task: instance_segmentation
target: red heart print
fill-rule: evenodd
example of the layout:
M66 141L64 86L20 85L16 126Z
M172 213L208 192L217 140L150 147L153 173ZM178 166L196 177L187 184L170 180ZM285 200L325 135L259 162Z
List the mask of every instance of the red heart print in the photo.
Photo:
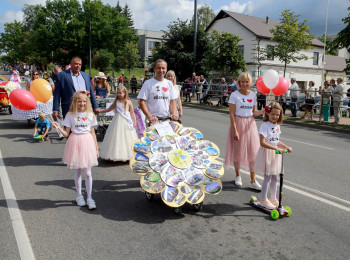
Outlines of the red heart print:
M162 87L162 90L165 92L169 91L168 90L168 88Z
M86 117L82 117L82 119L84 122L87 118Z
M279 129L276 129L277 134L279 131Z
M252 99L247 99L247 100L250 104L252 101Z

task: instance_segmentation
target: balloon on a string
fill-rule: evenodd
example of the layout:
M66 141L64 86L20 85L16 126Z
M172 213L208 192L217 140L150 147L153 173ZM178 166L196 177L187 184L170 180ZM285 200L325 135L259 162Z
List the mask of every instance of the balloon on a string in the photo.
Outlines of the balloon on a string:
M264 95L266 95L270 93L270 89L267 87L266 86L263 81L263 76L260 76L257 80L256 82L257 90Z
M31 83L30 87L30 91L33 95L37 101L44 103L45 103L50 100L50 99L52 95L52 90L51 86L47 80L38 78L40 79L36 79Z
M267 88L271 89L275 88L279 81L279 77L277 71L270 69L266 71L263 76L263 81L266 87L269 87Z
M289 82L286 78L282 77L281 78L280 76L279 81L277 85L274 89L272 89L273 94L276 96L280 96L284 94L288 91L289 87Z
M14 89L10 94L10 101L12 105L18 109L26 111L32 110L36 108L37 106L37 102L33 95L28 91L24 89Z

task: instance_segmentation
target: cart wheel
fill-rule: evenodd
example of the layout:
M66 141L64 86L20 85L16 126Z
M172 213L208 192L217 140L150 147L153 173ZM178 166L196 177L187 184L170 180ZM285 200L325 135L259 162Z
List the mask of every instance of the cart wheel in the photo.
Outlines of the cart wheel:
M174 208L174 213L177 215L181 215L182 213L182 207L176 207L178 208Z
M8 109L10 116L12 114L12 110L11 105Z
M288 216L289 217L292 213L292 211L290 207L286 206L284 206L285 210L288 212L286 216Z
M254 196L251 196L250 201L252 203L256 202L257 200L258 199Z
M270 215L273 220L277 220L279 217L279 213L277 209L273 209L273 211L272 209Z
M153 201L154 199L154 194L152 194L148 192L145 191L145 195L148 201Z
M29 127L31 124L31 120L29 119L27 119L27 123Z
M203 208L203 202L197 204L193 204L193 207L194 211L198 212L202 210Z

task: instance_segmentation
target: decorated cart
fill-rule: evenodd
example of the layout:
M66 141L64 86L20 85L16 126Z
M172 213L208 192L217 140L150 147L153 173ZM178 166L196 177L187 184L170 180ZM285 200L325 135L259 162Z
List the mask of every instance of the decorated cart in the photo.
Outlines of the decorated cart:
M12 113L10 99L9 101L9 96L11 92L17 88L17 85L13 82L6 81L8 80L2 76L0 76L0 111L6 111L10 114Z
M220 193L222 189L222 183L220 179L224 174L224 168L222 163L217 160L220 154L219 148L212 142L205 139L200 131L191 127L186 127L176 122L170 121L165 121L149 127L144 130L144 136L133 143L134 156L130 162L130 166L133 172L141 176L140 180L140 184L145 193L148 200L153 200L155 194L160 194L161 198L165 204L173 208L176 214L181 214L182 210L182 206L186 203L192 204L194 209L198 211L202 209L203 201L206 195L216 195Z

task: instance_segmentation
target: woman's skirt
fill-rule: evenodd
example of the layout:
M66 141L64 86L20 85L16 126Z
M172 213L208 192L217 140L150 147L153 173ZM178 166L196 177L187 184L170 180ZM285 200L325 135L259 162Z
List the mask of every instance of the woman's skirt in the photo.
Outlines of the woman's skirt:
M277 175L282 172L281 171L281 161L282 155L278 154L275 153L275 150L270 149L262 147L260 147L257 154L255 164L255 171L262 174L269 175Z
M66 144L63 157L63 162L66 164L68 168L73 169L80 169L92 167L98 165L97 157L96 146L94 139L91 133L81 134L77 134L72 132L69 137Z
M254 171L254 166L256 155L260 145L258 133L256 123L254 117L245 117L235 116L235 121L237 130L239 134L239 141L234 139L231 124L230 125L227 137L225 159L224 163L225 167L229 169L237 167L246 171Z

